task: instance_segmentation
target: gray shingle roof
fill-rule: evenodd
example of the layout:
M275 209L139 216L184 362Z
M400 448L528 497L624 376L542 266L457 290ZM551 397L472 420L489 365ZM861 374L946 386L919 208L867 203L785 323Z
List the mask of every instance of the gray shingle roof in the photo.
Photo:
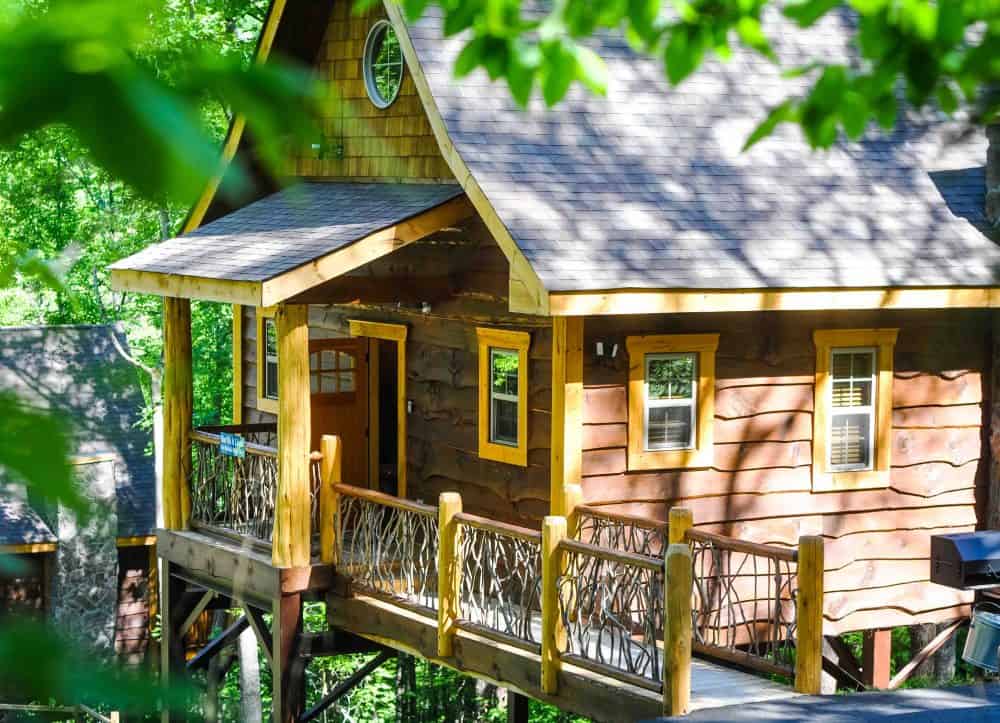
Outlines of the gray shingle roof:
M265 281L461 195L461 188L453 184L339 183L304 183L273 194L207 224L192 233L156 244L112 265L111 269L126 269L240 281Z
M155 477L152 457L144 453L151 440L150 433L137 427L144 405L136 369L117 352L111 336L116 333L124 348L128 348L122 330L112 326L53 326L39 327L0 328L0 390L14 390L22 399L36 407L56 412L72 425L74 454L84 456L112 454L118 459L115 469L119 536L148 535L155 528ZM0 530L6 523L6 517L0 517ZM12 507L9 511L13 517L20 513Z
M56 536L38 513L24 499L23 488L0 483L0 545L55 542Z
M575 88L559 107L547 111L537 98L524 113L514 105L506 85L490 82L482 70L457 81L452 71L461 40L441 40L439 11L434 10L409 30L413 43L452 142L511 234L549 291L635 288L878 287L892 285L992 285L1000 282L1000 249L948 206L940 189L956 190L955 184L936 185L927 172L934 143L925 126L913 123L885 138L874 132L867 140L812 153L796 128L784 128L749 152L740 153L742 143L771 106L802 88L804 81L780 78L780 70L762 58L738 51L728 64L712 60L678 88L667 85L660 61L636 55L620 37L602 36L593 45L608 64L611 85L606 99ZM846 55L850 18L834 15L810 31L774 33L783 68Z

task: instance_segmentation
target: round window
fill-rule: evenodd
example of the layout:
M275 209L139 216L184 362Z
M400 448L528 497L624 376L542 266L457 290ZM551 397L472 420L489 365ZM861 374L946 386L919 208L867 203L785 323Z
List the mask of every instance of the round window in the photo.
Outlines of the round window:
M367 37L363 61L364 80L369 98L377 108L386 108L396 99L402 83L404 62L398 38L391 24L385 20L381 20L373 26Z

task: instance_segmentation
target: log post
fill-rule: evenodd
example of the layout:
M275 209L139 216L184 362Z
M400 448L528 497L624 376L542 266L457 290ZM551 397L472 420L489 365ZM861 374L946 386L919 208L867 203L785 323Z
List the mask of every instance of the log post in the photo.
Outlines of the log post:
M272 606L272 627L271 634L272 658L272 720L276 723L296 723L305 706L304 670L305 660L298 652L302 622L302 602L300 593L278 597L274 600Z
M566 518L558 516L546 516L543 521L541 550L542 566L542 585L541 598L542 618L541 641L541 687L544 693L554 695L558 690L558 677L561 666L560 654L565 648L566 633L561 616L558 593L558 579L562 571L562 556L559 543L566 538L567 527Z
M693 515L690 509L682 507L672 507L669 512L668 533L668 543L672 545L681 543L688 544L686 537L688 531L693 525Z
M988 439L990 456L988 469L989 481L989 488L985 518L986 529L1000 530L1000 311L993 310L991 314L990 377L990 399L987 414L989 425ZM987 129L991 139L991 173L1000 182L1000 124L994 124ZM995 208L1000 210L1000 185L995 185L988 190L993 194Z
M863 681L869 689L885 690L889 688L890 681L891 649L891 629L873 629L863 631L862 664Z
M278 343L278 483L272 549L272 562L277 567L304 567L310 564L311 519L310 474L311 415L308 352L308 307L304 305L280 305L275 315Z
M692 625L692 592L693 588L691 551L687 543L675 543L668 546L665 563L664 598L664 617L663 712L665 716L686 715L689 711L691 683Z
M583 494L581 485L577 484L565 485L563 500L566 512L567 524L567 537L570 539L578 539L579 535L579 514L576 508L583 504Z
M334 486L342 483L342 442L338 435L323 435L321 439L321 483L319 509L320 539L320 558L323 563L336 565L339 561L339 495Z
M550 510L553 515L564 516L570 514L565 497L567 486L580 485L582 462L583 359L583 317L554 317L552 331L552 384Z
M795 682L796 691L806 694L819 695L822 691L823 608L824 600L824 547L823 538L819 536L804 536L799 538L797 572L798 595L796 604L797 626Z
M164 366L163 387L163 442L164 446L162 496L164 526L168 529L183 529L187 527L190 511L189 477L191 462L189 445L192 417L193 389L191 335L191 305L188 299L165 297L163 301Z
M462 497L456 492L444 492L439 496L439 532L440 536L438 566L439 581L438 586L438 656L443 657L451 657L454 653L453 649L454 637L457 630L455 624L460 614L461 564L459 557L461 527L454 517L462 511Z

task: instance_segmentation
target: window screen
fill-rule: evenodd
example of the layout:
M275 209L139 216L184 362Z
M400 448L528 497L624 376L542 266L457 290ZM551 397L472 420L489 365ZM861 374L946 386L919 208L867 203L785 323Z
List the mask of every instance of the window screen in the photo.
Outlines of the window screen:
M829 445L831 470L843 471L872 469L874 455L874 424L876 384L876 353L874 349L836 349L831 352L832 396Z
M646 405L645 434L645 449L652 450L686 449L694 447L694 432L696 421L696 391L697 355L693 353L677 354L649 354L645 355Z
M273 399L278 399L278 366L277 335L275 321L271 318L264 318L263 327L265 335L265 360L264 388L263 393L266 398Z
M518 395L519 373L519 354L517 350L490 348L490 373L491 377L490 398L490 441L511 446L517 446L518 438Z

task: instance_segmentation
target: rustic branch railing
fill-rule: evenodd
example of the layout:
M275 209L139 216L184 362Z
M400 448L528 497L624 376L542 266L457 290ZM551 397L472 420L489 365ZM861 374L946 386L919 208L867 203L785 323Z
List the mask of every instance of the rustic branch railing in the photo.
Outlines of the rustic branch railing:
M335 524L339 570L351 577L353 587L431 613L437 611L438 549L440 542L438 531L438 512L436 507L398 498L361 488L338 484L333 486L338 500Z
M691 528L686 535L692 550L694 596L693 605L693 647L695 651L768 673L794 677L797 628L796 600L798 595L797 570L798 550L743 541Z
M101 723L118 723L121 715L117 712L111 712L106 715L85 705L63 706L27 704L14 704L0 703L0 722L8 720L7 714L9 713L12 721L31 720L38 720L57 721L72 720L78 723L91 720Z
M563 540L559 545L562 572L556 581L561 622L566 634L566 650L561 656L565 661L654 690L660 690L662 681L662 656L656 641L663 638L664 620L663 559L610 549L572 540Z
M610 512L598 508L585 505L577 505L573 511L572 538L581 542L609 549L654 557L661 557L665 554L668 537L668 524L637 516Z
M265 546L270 544L273 533L278 475L278 450L273 444L276 439L276 424L250 424L202 427L191 432L192 462L190 485L192 527L245 538ZM318 515L321 455L313 453L310 459L311 518L313 535L319 530ZM224 455L221 450L222 433L237 434L245 440L244 457Z
M541 536L539 532L460 512L453 518L460 526L459 564L460 576L457 627L536 651L540 651L541 577Z

